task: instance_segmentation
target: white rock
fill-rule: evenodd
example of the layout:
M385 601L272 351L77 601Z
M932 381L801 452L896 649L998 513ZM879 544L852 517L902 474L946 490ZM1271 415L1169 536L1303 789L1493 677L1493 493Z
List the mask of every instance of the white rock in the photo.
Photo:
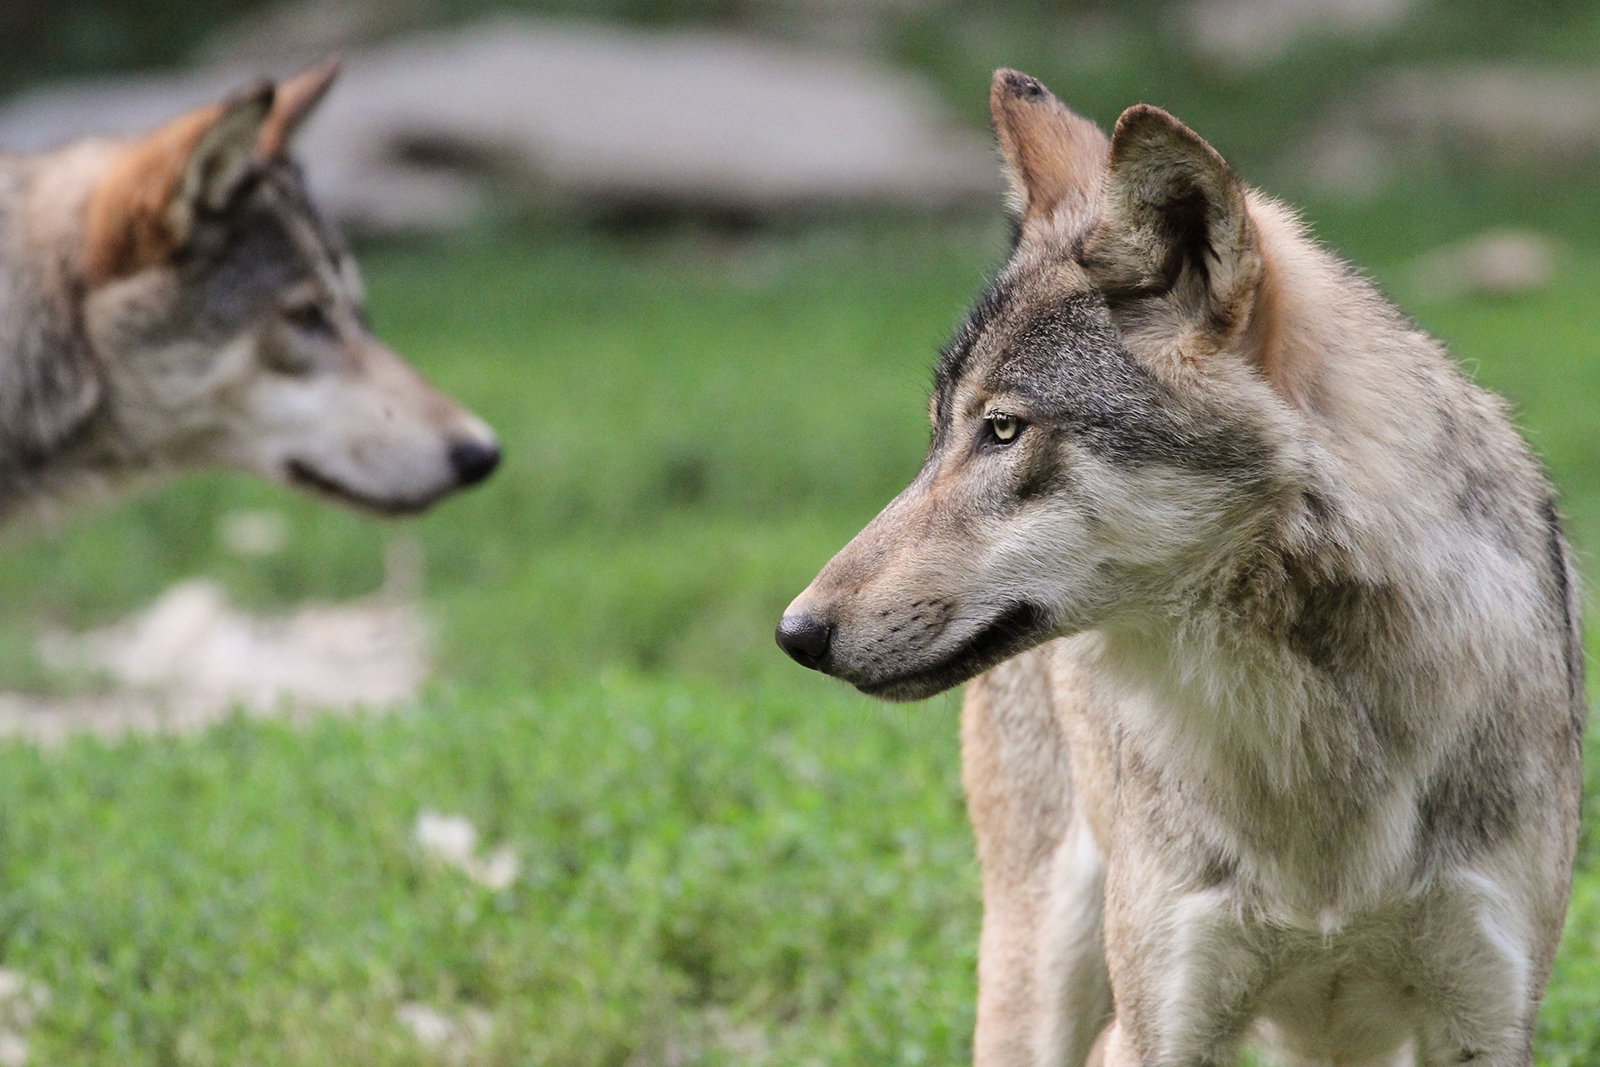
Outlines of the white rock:
M1600 68L1530 64L1473 64L1389 70L1374 76L1368 86L1350 93L1323 121L1298 152L1299 169L1310 184L1332 193L1370 192L1376 178L1429 167L1435 160L1452 158L1518 170L1556 172L1600 156Z
M1381 77L1362 114L1363 120L1386 136L1402 151L1451 151L1494 162L1524 164L1579 159L1600 153L1600 69L1524 65L1473 65L1402 70Z
M469 875L485 887L497 892L509 888L516 880L520 872L520 864L514 850L507 846L503 846L492 852L480 862L475 864L475 870L469 871Z
M454 1021L442 1012L428 1005L415 1002L400 1004L395 1013L396 1019L409 1030L420 1044L430 1048L440 1048L453 1038L455 1031Z

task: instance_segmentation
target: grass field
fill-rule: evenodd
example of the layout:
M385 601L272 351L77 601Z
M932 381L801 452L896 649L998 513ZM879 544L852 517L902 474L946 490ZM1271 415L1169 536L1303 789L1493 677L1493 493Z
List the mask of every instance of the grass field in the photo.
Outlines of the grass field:
M479 1063L579 1067L691 1064L960 1064L969 1053L978 881L959 791L955 695L900 709L874 705L787 663L770 643L776 615L829 555L910 478L926 440L923 406L930 358L1004 246L999 224L865 227L736 237L681 232L622 239L559 234L371 251L365 259L378 331L501 429L507 462L491 484L417 522L385 527L231 477L199 477L55 531L13 533L0 560L0 681L13 688L49 685L29 651L40 624L85 625L122 615L184 576L214 575L243 603L264 607L362 594L379 584L384 537L415 537L427 559L425 602L438 627L438 681L415 711L297 726L237 719L192 737L0 745L0 961L50 990L29 1032L34 1063L115 1065ZM1561 283L1541 295L1505 302L1410 303L1402 263L1426 244L1499 219L1486 208L1384 204L1316 216L1324 233L1367 265L1488 384L1507 393L1555 473L1579 548L1600 544L1600 246L1578 233ZM1586 841L1572 918L1539 1038L1544 1065L1600 1063L1600 847ZM411 842L422 809L469 815L489 845L515 848L524 875L498 893L427 861ZM292 523L288 550L263 561L227 556L214 534L220 516L241 506L280 508ZM489 1018L482 1040L447 1055L421 1047L394 1016L409 1001Z

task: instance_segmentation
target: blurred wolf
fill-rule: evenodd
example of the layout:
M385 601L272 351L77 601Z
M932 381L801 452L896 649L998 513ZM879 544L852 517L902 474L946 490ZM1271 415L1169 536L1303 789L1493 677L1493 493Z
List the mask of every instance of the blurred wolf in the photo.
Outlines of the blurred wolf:
M943 354L933 394L931 451L917 479L833 559L783 616L777 639L795 659L890 700L925 698L971 678L962 715L964 778L984 872L976 1063L999 1065L1207 1065L1231 1063L1249 1036L1296 1063L1528 1065L1535 1016L1565 914L1578 818L1585 701L1577 587L1547 481L1495 398L1478 388L1360 277L1312 243L1289 211L1245 187L1211 147L1163 111L1142 105L1123 113L1110 140L1023 74L998 72L990 106L1019 211L1012 259Z
M499 459L494 437L482 422L431 387L368 332L359 277L346 247L319 218L288 150L292 137L327 91L338 69L329 63L277 84L262 83L219 103L182 115L139 140L85 140L45 154L0 155L0 518L102 492L151 476L209 465L248 470L377 513L413 512L488 475Z

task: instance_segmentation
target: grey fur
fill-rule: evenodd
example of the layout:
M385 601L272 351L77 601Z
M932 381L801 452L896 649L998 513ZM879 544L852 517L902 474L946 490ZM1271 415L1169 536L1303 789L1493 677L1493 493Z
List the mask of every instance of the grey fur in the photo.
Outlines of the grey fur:
M103 392L74 304L75 290L70 248L32 248L25 208L41 170L26 159L0 157L0 265L0 301L0 501L15 498L33 484L46 457L61 448L95 411Z

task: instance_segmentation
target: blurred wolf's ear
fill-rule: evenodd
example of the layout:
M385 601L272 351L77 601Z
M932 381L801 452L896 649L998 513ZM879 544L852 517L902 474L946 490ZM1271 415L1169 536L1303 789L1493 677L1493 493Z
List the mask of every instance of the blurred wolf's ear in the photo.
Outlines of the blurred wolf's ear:
M1153 332L1167 338L1196 330L1220 344L1242 327L1252 307L1263 269L1257 234L1248 212L1244 186L1233 170L1211 146L1168 113L1146 104L1125 110L1113 133L1101 218L1088 237L1081 262L1105 296L1124 334Z
M1036 79L1011 69L996 70L991 86L990 110L1022 233L1052 229L1074 235L1094 220L1110 144L1100 128L1065 107Z
M314 112L340 73L341 64L339 58L332 58L277 83L273 106L262 128L256 147L256 159L268 160L285 154L305 122Z
M84 268L91 285L132 274L166 260L189 241L197 216L226 209L252 172L256 142L274 101L273 86L263 82L224 101L180 115L124 149L109 165L90 196L86 218Z

